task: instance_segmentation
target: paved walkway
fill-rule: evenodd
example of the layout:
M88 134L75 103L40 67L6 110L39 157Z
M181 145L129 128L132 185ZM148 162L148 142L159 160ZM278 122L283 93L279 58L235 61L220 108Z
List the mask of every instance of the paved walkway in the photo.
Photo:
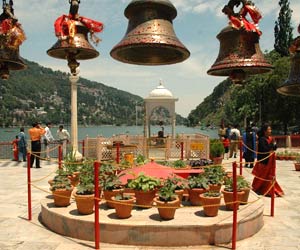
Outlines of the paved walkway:
M32 187L33 215L32 221L27 221L27 203L26 164L9 161L0 161L0 250L65 250L69 249L76 250L94 249L94 242L81 241L76 239L61 236L50 231L42 225L38 219L40 208L40 200L46 196L49 189L48 181L54 173L57 164L42 161L41 169L32 169L32 180L40 180L34 183L43 190ZM265 225L257 234L250 238L237 242L237 249L242 250L300 250L300 208L299 204L300 200L300 172L296 172L292 161L277 161L277 167L278 181L282 187L286 194L284 197L275 199L275 217L270 217L270 198L263 197L265 205L264 219ZM107 244L101 243L100 248L104 250L152 250L165 249L169 250L186 249L214 249L212 250L230 249L230 245L226 246L171 247L154 247L124 246ZM251 181L252 177L249 169L243 169L245 177Z

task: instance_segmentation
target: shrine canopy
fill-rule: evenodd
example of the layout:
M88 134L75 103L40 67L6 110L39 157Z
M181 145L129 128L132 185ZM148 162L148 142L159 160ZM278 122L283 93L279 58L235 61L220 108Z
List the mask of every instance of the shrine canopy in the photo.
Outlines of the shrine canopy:
M149 162L144 165L135 167L121 171L120 175L121 175L120 179L123 185L124 184L125 185L127 183L128 179L133 179L137 178L140 173L143 173L144 175L154 177L160 179L166 179L171 176L175 176L178 178L183 178L173 173L175 169L167 166L160 165L153 161Z
M176 115L175 110L175 102L178 101L178 98L175 98L171 92L163 86L161 79L159 85L153 90L150 93L148 97L144 98L145 108L145 120L144 127L145 137L149 138L151 134L150 129L150 120L153 112L156 108L161 107L165 108L169 112L172 126L172 137L175 138Z

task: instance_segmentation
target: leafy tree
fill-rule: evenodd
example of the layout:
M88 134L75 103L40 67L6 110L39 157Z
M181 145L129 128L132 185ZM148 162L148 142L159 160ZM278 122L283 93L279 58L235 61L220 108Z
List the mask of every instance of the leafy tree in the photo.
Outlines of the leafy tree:
M292 11L289 6L290 5L289 0L280 0L279 2L280 10L279 14L278 19L275 23L274 33L275 37L275 42L274 47L277 52L282 56L288 56L289 54L289 50L288 50L291 44L293 37L292 33L293 29L291 26L291 21Z

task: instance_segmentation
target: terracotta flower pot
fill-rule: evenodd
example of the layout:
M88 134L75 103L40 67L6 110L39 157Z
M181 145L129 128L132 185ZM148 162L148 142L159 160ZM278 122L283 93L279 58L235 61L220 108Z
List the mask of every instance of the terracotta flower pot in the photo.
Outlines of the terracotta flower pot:
M139 190L135 190L136 204L142 208L150 208L152 206L153 200L156 194L157 190L152 190L144 192L144 191Z
M191 205L196 206L202 205L201 204L200 197L199 195L207 191L206 189L200 188L194 188L192 189L188 189L189 194L189 198Z
M220 192L222 185L220 184L209 184L209 190L212 191Z
M214 166L215 165L222 164L223 156L219 157L213 157L213 160L212 158L213 161Z
M131 213L132 211L133 205L135 202L136 198L132 196L130 199L125 200L116 200L114 196L110 199L115 202L114 205L117 217L121 219L123 219L131 217Z
M71 194L73 190L73 188L70 190L62 189L58 189L52 192L54 198L54 202L55 206L60 207L68 207L66 206L70 205L70 200Z
M92 214L94 211L94 194L87 195L83 195L77 194L74 192L74 195L77 207L78 213L81 214L85 215Z
M242 205L244 205L248 203L248 200L250 192L250 188L245 188L240 190L244 192L245 193L241 196L240 203Z
M158 207L158 211L161 218L162 219L166 220L170 220L174 218L175 214L177 208L180 207L180 202L178 197L177 197L172 201L165 202L160 200L159 197L155 197L153 200L156 204Z
M205 196L204 194L200 194L200 199L202 206L203 204L203 209L206 216L213 217L217 216L221 201L221 196L217 197L215 197Z
M73 174L68 176L69 180L70 178L71 184L74 188L75 187L77 186L79 182L79 178L80 172L73 172Z
M180 203L182 202L184 191L183 189L179 190L175 190L175 194L178 196Z
M103 194L105 201L106 199L106 204L108 208L114 208L114 203L110 201L112 201L112 197L122 193L125 190L123 189L116 189L112 190L103 190Z
M222 190L223 195L227 211L228 210L233 210L233 205L234 207L233 200L233 192L225 191L227 190ZM240 191L242 192L237 192L237 201L241 201L242 197L244 193L244 191ZM237 209L239 209L239 206L240 202L237 202Z
M300 163L294 163L295 167L296 172L297 171L300 171Z

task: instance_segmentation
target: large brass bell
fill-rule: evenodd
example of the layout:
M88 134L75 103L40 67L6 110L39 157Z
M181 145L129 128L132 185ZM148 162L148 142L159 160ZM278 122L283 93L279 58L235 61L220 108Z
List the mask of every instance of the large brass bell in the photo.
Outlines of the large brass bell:
M291 66L289 76L287 80L277 89L277 92L283 95L294 96L300 96L300 36L295 39L290 48L291 55ZM298 30L300 33L300 26L299 24Z
M0 38L0 76L3 80L7 80L9 77L9 70L22 70L27 67L22 59L19 54L19 47L25 39L25 35L23 30L18 22L17 18L14 16L14 12L12 7L13 3L11 0L8 5L5 0L3 3L3 12L0 16L0 24L2 28L2 22L5 22L5 29L1 28Z
M229 4L224 7L223 12L228 15L232 24L224 28L217 36L217 37L220 42L219 54L215 62L207 72L209 75L220 76L229 76L234 83L241 84L245 79L249 75L259 74L269 72L273 67L265 59L263 54L260 49L259 44L259 37L261 33L256 27L256 25L248 23L242 14L238 19L233 12L234 5L232 5L230 0ZM238 13L243 13L242 10ZM241 3L245 4L242 0ZM234 3L238 6L239 4Z
M99 56L99 52L89 43L88 38L87 36L89 31L86 26L81 23L80 21L75 21L76 32L72 40L68 38L64 39L58 39L58 40L47 52L48 55L59 59L68 59L70 55L74 56L76 60L84 60L91 59L95 58Z
M132 0L130 4L126 7L124 14L129 20L128 27L124 38L111 50L110 55L117 60L125 63L141 65L164 65L178 63L187 59L190 55L190 53L184 45L180 42L176 36L173 28L172 21L177 16L177 11L173 4L168 0Z
M233 81L242 81L249 75L265 73L271 70L272 66L265 60L259 46L259 37L257 33L253 32L249 32L242 30L238 30L231 28L233 27L228 26L219 33L217 37L220 41L220 45L219 54L215 62L212 66L207 72L209 75L220 76L227 76L231 77Z

